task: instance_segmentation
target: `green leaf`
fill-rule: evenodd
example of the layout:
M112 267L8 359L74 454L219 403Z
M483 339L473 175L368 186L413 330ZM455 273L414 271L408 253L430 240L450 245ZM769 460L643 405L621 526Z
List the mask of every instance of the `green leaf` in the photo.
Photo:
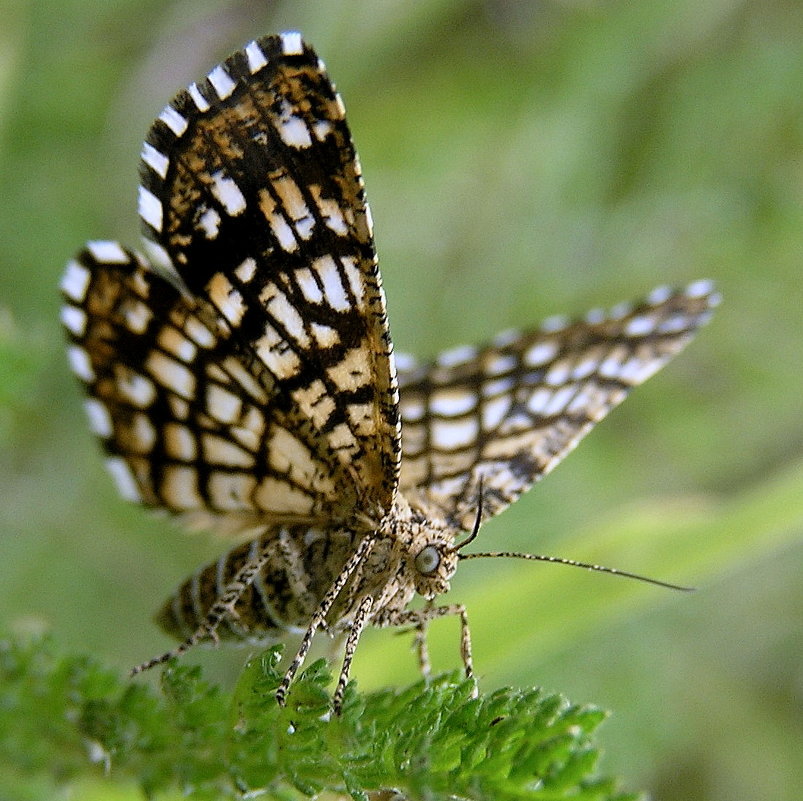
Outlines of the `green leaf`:
M474 684L452 673L396 691L388 689L365 695L349 685L342 716L332 716L327 688L331 678L324 661L316 662L296 679L284 709L277 705L273 696L280 680L278 647L250 660L231 694L205 681L199 668L170 663L163 669L160 692L124 679L87 656L57 655L48 639L11 639L0 641L0 775L31 787L105 781L113 788L138 784L147 798L164 798L176 792L193 799L226 799L250 795L278 799L312 797L324 791L366 801L394 788L410 799L472 798L476 801L515 799L618 799L613 782L596 776L598 750L591 737L605 714L596 708L571 706L562 696L506 689L473 699Z

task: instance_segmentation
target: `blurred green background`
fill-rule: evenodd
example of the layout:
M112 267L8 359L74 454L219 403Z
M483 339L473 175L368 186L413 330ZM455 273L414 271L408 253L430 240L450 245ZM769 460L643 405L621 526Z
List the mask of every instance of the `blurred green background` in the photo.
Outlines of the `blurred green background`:
M803 514L803 288L803 6L798 1L674 0L567 2L423 0L419 2L224 2L133 0L17 0L0 6L0 627L19 630L47 628L64 648L89 651L123 670L169 645L149 617L180 579L224 547L219 541L177 534L170 522L122 503L104 472L63 354L57 286L64 263L88 238L115 238L137 245L136 174L139 145L152 119L177 90L253 37L298 27L323 57L344 98L366 176L396 347L424 356L556 313L577 313L641 295L657 284L716 278L725 302L688 351L628 400L544 483L483 529L481 548L517 548L601 562L700 588L691 596L561 567L488 561L465 564L454 582L452 599L466 601L472 619L476 665L484 687L538 684L614 711L602 732L605 770L665 801L798 800L803 758L803 592L801 581ZM353 672L364 689L416 678L409 638L378 630L366 635ZM457 625L445 620L432 628L435 669L458 666ZM193 653L216 678L237 674L244 652Z

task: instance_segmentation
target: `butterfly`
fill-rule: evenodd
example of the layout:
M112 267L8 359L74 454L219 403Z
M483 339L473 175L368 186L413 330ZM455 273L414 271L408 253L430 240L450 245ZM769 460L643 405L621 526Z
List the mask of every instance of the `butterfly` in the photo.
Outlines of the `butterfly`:
M464 605L439 603L461 559L500 555L555 561L616 573L614 569L532 554L464 553L485 520L498 513L554 467L598 421L685 346L720 299L710 281L697 281L678 291L660 286L640 301L573 321L553 317L531 332L506 332L484 346L456 348L425 364L394 354L359 162L346 122L344 107L317 55L295 31L255 40L176 96L153 123L142 148L139 208L148 256L109 241L92 241L68 264L61 285L70 365L84 387L89 424L106 451L106 463L123 497L239 539L232 549L188 578L162 608L158 622L182 644L133 670L145 670L205 640L269 641L295 631L302 639L276 695L282 704L318 630L345 637L343 661L332 703L340 709L359 636L367 625L413 628L422 671L429 672L426 626L440 616L458 616L465 674L473 676L469 623ZM423 607L409 607L415 596L423 596Z

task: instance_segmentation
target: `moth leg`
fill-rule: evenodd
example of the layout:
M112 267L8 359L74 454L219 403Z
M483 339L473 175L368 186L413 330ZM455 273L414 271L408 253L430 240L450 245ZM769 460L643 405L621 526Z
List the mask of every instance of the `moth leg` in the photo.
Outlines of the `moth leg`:
M277 542L277 546L285 568L286 576L294 597L301 603L305 614L311 616L317 608L318 602L309 590L309 579L304 568L303 557L297 545L286 530L281 530ZM321 623L321 628L326 628L325 623Z
M342 704L351 665L360 636L368 621L373 602L373 598L369 595L364 597L359 606L352 622L344 650L344 657L337 685L333 697L333 707L335 714L340 715Z
M418 620L415 626L415 633L413 646L417 653L420 671L424 679L429 679L431 674L431 665L427 638L429 623L431 619L426 613L433 609L433 604L431 600L428 600L422 612L425 613L419 615Z
M420 621L415 629L414 646L417 652L420 671L424 679L429 679L431 672L431 664L429 654L427 639L427 634L429 619L425 618Z
M219 639L216 631L222 620L227 616L235 619L238 617L235 608L244 591L251 585L255 578L270 558L271 543L263 545L256 557L247 561L238 571L208 611L203 621L191 636L174 648L133 668L130 672L131 677L183 654L203 640L210 639L217 645Z
M414 624L417 630L417 638L425 633L429 622L436 618L447 616L459 616L461 624L461 641L460 650L466 678L470 679L474 677L471 638L467 612L463 603L439 606L427 606L419 610L392 611L377 616L373 621L376 626L397 626ZM477 697L476 684L471 697Z
M340 593L352 574L373 547L375 540L372 536L366 536L360 543L358 547L348 560L335 580L324 595L305 632L297 652L276 691L276 699L280 706L284 706L290 685L305 659L316 631L324 625L326 616Z

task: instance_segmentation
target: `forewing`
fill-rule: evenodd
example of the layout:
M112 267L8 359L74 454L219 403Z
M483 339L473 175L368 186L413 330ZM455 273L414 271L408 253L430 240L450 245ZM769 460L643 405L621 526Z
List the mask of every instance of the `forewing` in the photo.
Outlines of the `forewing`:
M296 409L287 409L279 387L259 380L234 353L229 326L148 267L146 261L113 242L92 242L69 264L61 285L65 302L61 317L68 335L70 363L88 395L85 405L92 429L99 436L108 455L107 464L124 498L179 513L194 513L199 522L218 522L234 532L259 522L326 521L348 517L356 500L352 476L316 433L300 424Z
M389 509L396 491L400 456L397 387L382 291L360 171L341 102L315 53L293 33L254 41L176 97L155 122L144 144L139 206L146 236L154 242L157 262L173 267L199 306L225 321L242 359L288 411L293 406L320 441L352 476L360 512Z
M630 390L650 377L686 345L698 327L706 321L719 298L709 281L700 281L680 291L657 288L640 304L619 306L607 314L592 311L584 320L572 323L554 317L534 332L502 334L492 345L481 349L461 348L444 354L432 365L417 367L399 360L403 448L400 488L413 503L435 508L453 524L469 530L475 521L480 477L482 481L484 519L498 513L561 461L585 434L625 398Z

